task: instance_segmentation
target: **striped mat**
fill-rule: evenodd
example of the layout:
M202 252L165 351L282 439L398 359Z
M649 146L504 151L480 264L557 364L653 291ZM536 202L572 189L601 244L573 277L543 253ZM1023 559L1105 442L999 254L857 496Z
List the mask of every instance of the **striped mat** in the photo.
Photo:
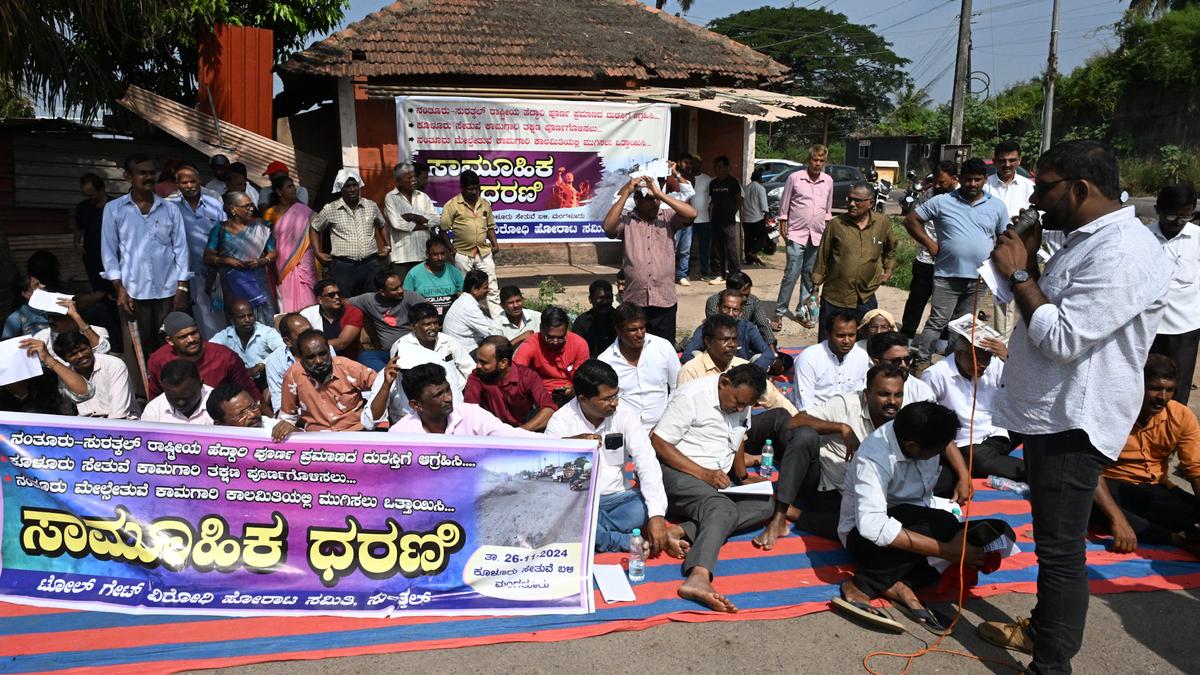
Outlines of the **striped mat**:
M402 619L357 619L337 617L238 618L138 615L44 609L0 603L0 673L155 673L286 660L309 659L484 645L508 642L544 642L576 639L627 630L640 630L671 621L698 622L789 618L825 610L851 569L849 557L837 543L811 536L793 535L779 541L774 551L762 552L751 546L751 533L733 539L723 548L715 586L742 609L737 615L718 615L676 598L680 575L678 561L664 559L649 561L646 582L636 585L637 602L606 605L597 592L597 610L593 615L497 618L479 617L421 617ZM1091 592L1104 593L1200 587L1200 562L1175 549L1144 547L1135 555L1116 555L1105 550L1103 540L1088 542L1088 557ZM984 489L981 480L972 512L975 517L999 517L1013 525L1025 550L1008 560L994 574L982 576L973 594L981 597L1007 592L1034 592L1037 569L1028 536L1031 530L1028 503L1011 493ZM621 554L601 554L598 563L620 562Z

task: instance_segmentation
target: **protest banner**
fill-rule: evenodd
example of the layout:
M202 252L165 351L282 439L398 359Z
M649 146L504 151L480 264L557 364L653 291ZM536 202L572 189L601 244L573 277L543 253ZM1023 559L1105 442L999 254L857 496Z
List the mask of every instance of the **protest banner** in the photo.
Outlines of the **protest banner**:
M357 615L586 613L593 610L590 573L597 499L593 480L557 482L551 476L588 477L596 458L595 442L369 433L297 433L278 444L263 430L157 424L36 415L10 415L0 422L0 467L3 515L0 599L27 604L123 611L239 615L316 613Z
M430 178L426 191L439 207L460 193L460 172L469 169L480 175L482 197L492 203L499 239L518 242L604 241L602 222L619 189L627 183L632 172L652 162L666 158L670 126L670 106L658 103L636 104L578 101L401 96L396 99L400 157L429 163Z

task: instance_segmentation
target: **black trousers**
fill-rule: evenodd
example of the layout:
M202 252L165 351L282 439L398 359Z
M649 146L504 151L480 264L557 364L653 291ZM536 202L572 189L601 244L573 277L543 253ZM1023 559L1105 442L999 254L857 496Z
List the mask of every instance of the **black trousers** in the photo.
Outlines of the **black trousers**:
M134 321L137 326L144 358L148 361L151 353L164 343L160 335L160 329L167 314L171 312L174 306L173 296L161 299L141 300L133 300L134 309L132 317L124 317Z
M818 491L809 502L797 521L796 526L800 529L834 541L840 541L837 532L839 522L842 496L840 491L836 490Z
M1134 484L1108 478L1103 478L1110 493L1137 536L1139 542L1158 545L1171 545L1171 534L1188 530L1200 522L1200 499L1173 485L1157 484ZM1112 526L1109 519L1093 504L1091 518L1091 524L1106 527Z
M775 452L774 460L779 476L774 486L776 498L783 503L805 509L816 494L820 476L819 454L820 436L809 427L787 428L791 417L786 410L776 408L754 415L746 438L746 451L759 455L767 439L771 440Z
M1017 442L1003 436L992 436L974 445L974 462L970 461L970 446L961 446L959 449L963 456L963 461L972 468L972 478L984 478L993 475L1024 482L1028 479L1024 459L1010 456ZM957 476L945 464L943 459L942 471L935 486L935 494L948 497L953 491Z
M643 307L646 317L646 332L666 340L673 346L677 346L676 327L677 305L673 305L669 307L659 307L649 306Z
M343 297L347 298L377 290L375 284L374 278L380 267L379 259L375 255L359 261L335 257L331 265L331 275L336 282Z
M1174 400L1183 404L1188 405L1197 356L1197 349L1200 345L1200 329L1186 333L1170 335L1160 334L1156 336L1150 349L1151 353L1164 355L1170 358L1175 362L1179 375Z
M894 584L901 581L914 590L934 582L939 578L940 574L928 564L927 556L899 549L879 546L863 538L855 528L847 535L846 548L855 559L857 570L853 580L855 585L871 598L879 597ZM886 513L900 522L905 529L945 542L953 539L962 526L954 515L946 511L910 504L891 506Z
M1111 461L1094 447L1083 430L1071 430L1053 434L1024 436L1024 440L1038 571L1037 584L1037 602L1031 616L1030 633L1034 640L1033 659L1027 672L1042 674L1071 673L1071 659L1079 651L1086 622L1089 594L1086 561L1085 540L1095 491L1101 472Z
M762 251L773 253L773 245L769 251L767 247L769 240L766 229L766 221L764 219L751 222L743 222L743 242L744 256L748 257Z
M704 567L711 573L715 573L720 548L730 536L738 532L760 527L768 520L772 512L771 502L760 497L723 494L705 482L664 465L662 469L663 485L669 501L668 515L681 522L681 526L691 545L683 564L683 571L686 576L696 566Z
M916 337L924 310L932 295L934 272L934 265L921 262L914 259L912 263L912 277L909 294L903 311L901 331L911 339Z
M713 221L712 226L712 240L713 258L716 263L715 272L724 276L741 271L741 257L738 245L738 226L736 222L723 222Z

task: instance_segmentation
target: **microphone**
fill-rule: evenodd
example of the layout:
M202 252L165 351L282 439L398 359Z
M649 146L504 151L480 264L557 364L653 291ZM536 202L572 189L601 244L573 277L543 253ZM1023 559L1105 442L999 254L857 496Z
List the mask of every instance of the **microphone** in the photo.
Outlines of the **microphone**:
M1019 235L1023 234L1027 230L1040 222L1040 214L1038 210L1033 208L1028 208L1020 211L1016 223L1010 227Z

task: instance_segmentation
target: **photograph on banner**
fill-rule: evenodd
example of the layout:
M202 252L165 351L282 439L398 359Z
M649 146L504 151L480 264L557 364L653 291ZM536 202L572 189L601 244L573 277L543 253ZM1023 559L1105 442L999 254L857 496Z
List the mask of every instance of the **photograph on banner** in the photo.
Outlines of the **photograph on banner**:
M539 242L604 241L603 217L632 173L665 165L670 129L670 108L667 104L440 97L396 97L400 158L429 164L430 172L426 191L439 208L460 192L460 174L467 169L479 174L482 197L491 203L500 241Z
M190 426L14 414L0 423L0 480L3 514L0 550L0 600L38 605L150 613L162 611L234 615L325 613L355 615L587 613L594 610L590 578L597 496L591 474L597 451L594 441L509 439L368 433L296 434L276 444L264 430Z

